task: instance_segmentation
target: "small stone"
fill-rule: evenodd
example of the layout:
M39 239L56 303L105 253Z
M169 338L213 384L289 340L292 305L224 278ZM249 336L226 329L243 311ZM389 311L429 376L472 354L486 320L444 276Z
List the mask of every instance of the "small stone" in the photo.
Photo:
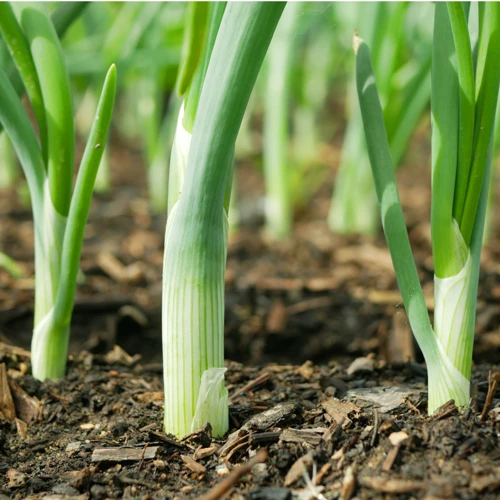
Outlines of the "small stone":
M72 442L68 444L65 450L67 452L75 452L79 450L81 446L81 443L79 442Z
M84 423L86 424L81 424L80 427L83 430L91 430L95 428L95 424L91 423Z

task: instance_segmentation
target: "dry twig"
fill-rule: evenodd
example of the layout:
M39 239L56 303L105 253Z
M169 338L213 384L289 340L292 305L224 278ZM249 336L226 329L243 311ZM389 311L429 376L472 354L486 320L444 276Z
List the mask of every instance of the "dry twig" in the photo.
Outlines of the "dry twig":
M484 421L492 405L493 400L498 384L500 380L500 373L496 372L493 374L489 370L488 379L488 390L485 403L480 417L480 421Z

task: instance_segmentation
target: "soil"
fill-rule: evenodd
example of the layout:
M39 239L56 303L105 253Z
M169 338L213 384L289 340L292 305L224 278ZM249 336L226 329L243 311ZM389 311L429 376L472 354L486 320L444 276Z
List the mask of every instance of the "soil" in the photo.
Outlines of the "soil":
M262 232L262 180L250 161L239 162L238 173L242 228L230 238L226 279L226 350L231 429L225 439L213 439L208 428L180 442L162 432L161 324L160 319L162 251L165 217L150 214L139 152L115 138L112 160L113 192L95 197L86 234L72 329L68 374L62 381L39 383L30 376L29 351L33 318L33 230L30 211L22 206L14 190L0 191L1 249L21 263L23 278L15 280L0 269L0 498L203 498L224 498L257 500L381 498L498 498L500 494L500 399L495 395L500 347L500 279L498 225L496 221L482 259L472 382L473 406L464 412L447 403L434 417L426 416L426 369L409 330L384 237L342 237L328 232L326 219L340 143L340 136L321 152L332 173L307 208L297 210L293 240L280 243L269 241ZM426 128L416 135L404 168L398 173L404 209L420 277L432 312L432 263L429 232L429 154Z

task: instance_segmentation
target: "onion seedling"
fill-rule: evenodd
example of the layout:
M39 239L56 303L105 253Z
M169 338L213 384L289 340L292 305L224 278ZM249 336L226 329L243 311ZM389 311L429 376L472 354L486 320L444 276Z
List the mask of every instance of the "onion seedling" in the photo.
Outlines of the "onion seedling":
M21 13L21 27L9 3L0 3L0 31L10 50L34 110L39 133L39 141L17 94L5 72L0 68L0 120L15 149L25 174L30 191L34 223L35 253L35 312L32 348L32 367L34 377L40 380L59 378L65 374L70 326L80 257L86 223L90 207L94 182L109 128L116 90L116 71L114 65L110 68L106 77L92 128L73 189L75 133L70 88L60 42L53 24L46 14L34 8L24 8Z
M224 383L224 275L227 247L227 190L231 183L235 142L247 103L271 39L285 4L273 2L236 2L227 4L209 61L197 107L182 190L168 217L165 240L163 287L163 343L165 406L165 431L179 437L199 428L206 422L210 422L215 436L221 436L228 430L228 398ZM189 101L186 106L186 115L189 109Z
M395 179L390 149L369 50L365 42L357 39L356 73L357 87L368 151L379 203L383 227L410 324L427 363L429 392L428 410L431 414L444 403L453 399L457 406L469 406L470 384L480 258L490 171L492 141L500 78L500 3L479 3L479 33L476 66L474 60L467 23L468 9L461 2L435 5L432 69L432 191L431 228L434 265L434 293L435 299L434 330L431 326L410 245Z

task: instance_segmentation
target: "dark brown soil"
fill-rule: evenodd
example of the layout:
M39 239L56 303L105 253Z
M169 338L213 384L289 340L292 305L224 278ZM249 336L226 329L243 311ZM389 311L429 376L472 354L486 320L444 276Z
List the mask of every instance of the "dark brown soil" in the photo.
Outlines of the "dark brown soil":
M227 498L263 500L328 498L462 498L498 498L500 492L499 399L493 396L491 410L480 419L489 385L488 371L496 372L500 347L500 288L499 271L500 241L495 230L484 254L479 294L472 409L462 412L450 405L434 418L426 417L426 372L408 326L384 238L350 238L331 235L325 223L332 183L331 177L306 210L298 211L293 241L282 243L269 242L262 234L261 179L250 165L241 164L238 173L243 223L241 231L231 237L226 278L226 356L228 360L227 384L231 398L231 436L213 441L207 431L181 444L162 433L161 327L160 318L162 252L165 218L150 215L138 153L118 143L112 161L114 187L111 195L95 197L80 266L85 278L78 288L70 349L73 354L65 380L40 384L29 375L29 349L33 316L33 252L31 216L11 189L0 192L0 248L21 263L25 278L16 281L0 269L0 359L7 371L0 378L0 395L10 394L18 422L9 423L9 402L0 397L0 492L7 498L197 498L230 477L232 487ZM420 276L432 311L432 260L430 256L427 142L419 135L408 158L408 168L399 172L404 207ZM241 478L236 478L237 465L254 459L258 448L266 448L269 457ZM324 155L332 166L337 164L338 149L332 146Z

